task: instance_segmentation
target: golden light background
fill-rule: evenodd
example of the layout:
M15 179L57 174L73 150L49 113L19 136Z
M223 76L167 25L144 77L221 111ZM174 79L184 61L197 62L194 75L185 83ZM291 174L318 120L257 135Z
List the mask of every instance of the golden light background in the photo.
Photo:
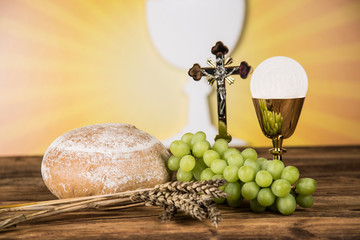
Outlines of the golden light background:
M0 0L0 155L23 155L42 154L55 138L72 129L87 125L106 122L130 123L160 139L165 139L181 130L187 119L187 98L182 89L188 80L187 73L168 64L155 50L147 32L144 0L129 1L61 0ZM356 144L360 142L360 1L340 0L295 0L289 1L283 0L269 1L247 0L246 20L241 39L232 56L236 62L246 61L255 67L266 58L281 55L293 58L300 62L308 73L309 89L300 120L294 135L284 142L284 146ZM228 119L229 130L232 135L246 140L252 146L270 146L270 141L262 135L252 104L249 87L250 79L242 80L237 76L235 84L228 88ZM216 120L216 97L214 93L210 96L212 120Z

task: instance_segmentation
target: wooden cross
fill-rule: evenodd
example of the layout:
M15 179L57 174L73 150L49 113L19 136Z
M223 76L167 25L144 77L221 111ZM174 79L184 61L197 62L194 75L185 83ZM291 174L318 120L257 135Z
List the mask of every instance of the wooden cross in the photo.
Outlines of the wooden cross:
M226 66L233 62L233 59L229 57L225 59L225 55L228 53L228 49L223 43L219 41L211 50L212 54L216 55L216 61L210 58L206 61L211 67L206 68L202 68L198 63L194 64L192 68L187 72L195 81L199 81L203 76L207 76L209 85L213 85L216 80L217 84L217 92L218 114L218 128L219 134L215 138L215 140L222 138L230 142L232 138L230 134L227 133L226 108L226 95L225 80L230 84L234 84L234 79L231 75L239 74L241 78L245 79L248 75L252 67L247 64L244 60L239 66L232 67Z

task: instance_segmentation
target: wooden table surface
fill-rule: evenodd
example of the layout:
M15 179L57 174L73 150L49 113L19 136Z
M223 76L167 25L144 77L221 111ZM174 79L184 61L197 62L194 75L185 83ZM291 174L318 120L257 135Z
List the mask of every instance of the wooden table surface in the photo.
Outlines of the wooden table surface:
M143 206L111 211L100 211L94 210L82 212L63 214L42 219L22 223L12 228L0 231L0 239L115 239L119 238L154 239L295 239L360 239L360 145L337 147L312 147L288 148L288 152L284 156L284 164L298 167L302 177L313 177L318 183L318 188L314 195L315 200L314 207L307 209L298 208L291 216L284 216L273 212L257 213L251 212L248 202L244 202L240 208L232 208L224 206L219 206L223 219L218 228L213 227L209 221L199 221L178 213L171 222L164 223L159 220L158 216L162 211L155 207L147 207ZM31 157L0 157L0 205L50 200L55 198L47 189L42 180L40 169L42 156ZM271 158L266 149L257 149L260 156Z

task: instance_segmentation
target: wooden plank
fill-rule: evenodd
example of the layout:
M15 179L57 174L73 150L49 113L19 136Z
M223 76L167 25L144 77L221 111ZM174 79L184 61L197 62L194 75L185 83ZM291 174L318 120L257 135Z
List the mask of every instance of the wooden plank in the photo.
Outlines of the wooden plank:
M298 167L303 177L314 177L318 183L318 188L314 195L315 203L313 207L309 209L298 208L295 213L289 216L268 212L258 214L250 211L249 204L245 200L241 208L231 208L219 205L223 218L218 229L212 226L209 221L200 222L182 214L177 215L172 222L162 223L157 217L162 211L155 207L138 207L127 209L108 211L92 211L64 214L23 223L14 228L8 229L0 232L0 239L106 239L121 238L162 239L254 239L267 239L271 238L284 239L360 239L360 146L340 146L336 147L309 147L290 148L284 157L285 165L293 165ZM47 189L42 180L40 171L41 155L31 157L6 157L0 158L0 204L11 204L56 199ZM269 156L266 148L257 149L261 156Z

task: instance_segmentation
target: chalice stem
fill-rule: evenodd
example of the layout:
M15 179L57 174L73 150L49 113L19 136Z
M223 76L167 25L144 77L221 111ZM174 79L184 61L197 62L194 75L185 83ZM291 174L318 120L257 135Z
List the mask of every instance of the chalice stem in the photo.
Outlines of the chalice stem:
M282 149L283 137L282 135L279 135L272 138L272 140L273 147L270 151L270 152L273 156L273 160L281 160L282 162L282 154L286 152L286 151L283 147Z

